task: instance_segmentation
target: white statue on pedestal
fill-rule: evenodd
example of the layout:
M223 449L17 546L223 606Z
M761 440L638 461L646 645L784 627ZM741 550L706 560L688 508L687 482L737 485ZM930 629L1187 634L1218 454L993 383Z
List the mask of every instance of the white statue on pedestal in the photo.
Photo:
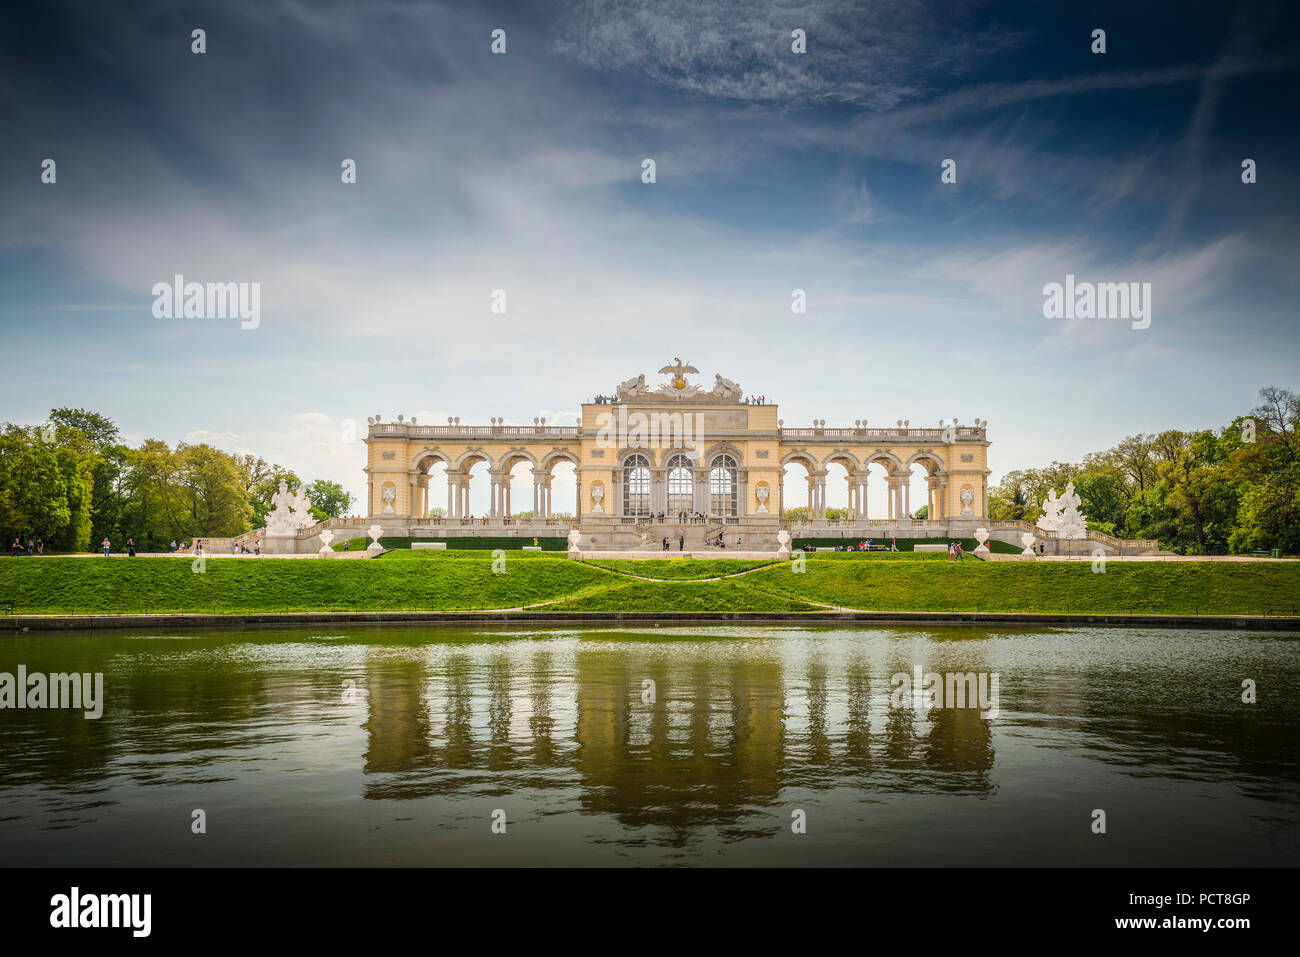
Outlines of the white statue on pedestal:
M379 539L383 532L383 527L378 524L373 524L367 528L367 534L373 539L367 546L367 551L382 549Z
M295 497L288 492L286 479L281 479L279 483L279 491L271 496L270 504L274 507L267 520L266 532L267 536L290 536L294 534L295 530L294 518L291 510L295 502Z
M1057 529L1058 538L1082 539L1087 537L1086 518L1079 510L1081 499L1075 492L1075 485L1071 482L1066 486L1065 494L1060 500L1063 504L1063 509Z
M295 529L316 524L316 520L310 513L311 504L305 492L305 484L300 486L291 504L293 511L293 524Z
M755 489L756 498L759 503L757 510L758 513L767 513L768 511L766 504L770 491L768 486L764 485L760 485Z
M604 486L599 484L593 486L591 490L591 495L594 502L593 513L603 513L603 509L601 505L604 495Z
M777 554L779 559L788 559L790 555L791 536L788 530L784 529L780 529L777 535L778 547Z
M960 492L959 498L963 505L961 512L961 516L969 516L973 515L971 504L973 500L973 490L969 488L963 488Z
M387 515L395 515L394 503L396 498L396 488L392 486L385 486L382 490L381 496L385 505L382 514Z
M1036 523L1037 527L1049 532L1056 531L1059 525L1061 513L1064 503L1057 497L1054 487L1049 490L1048 496L1042 504L1043 513Z
M576 528L569 531L568 538L568 551L571 556L576 555L580 552L581 532Z
M975 530L975 536L979 544L977 546L974 551L977 554L982 553L988 555L990 550L987 544L989 536L989 532L987 528L980 527Z
M1050 489L1048 496L1043 503L1043 513L1036 523L1038 528L1055 535L1058 539L1075 538L1081 539L1087 537L1086 518L1078 509L1082 499L1075 493L1075 485L1071 482L1066 485L1065 495L1058 497L1054 488Z
M328 558L333 556L334 552L330 545L334 537L334 531L327 529L320 532L320 537L322 545L319 551L320 558Z
M1036 536L1031 532L1026 532L1021 535L1021 540L1025 547L1024 551L1021 553L1022 557L1035 558L1036 554L1033 546L1034 546Z

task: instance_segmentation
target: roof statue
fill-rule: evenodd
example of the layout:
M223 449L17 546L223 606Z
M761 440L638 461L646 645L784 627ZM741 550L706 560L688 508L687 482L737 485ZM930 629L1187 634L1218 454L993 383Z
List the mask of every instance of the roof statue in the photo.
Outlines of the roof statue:
M616 392L618 399L623 402L634 401L657 403L688 400L707 403L735 403L740 401L742 393L738 384L717 374L712 389L707 389L701 384L688 381L687 376L701 374L698 369L678 357L674 357L674 362L661 368L658 373L670 376L670 380L652 389L647 385L644 374L619 382Z

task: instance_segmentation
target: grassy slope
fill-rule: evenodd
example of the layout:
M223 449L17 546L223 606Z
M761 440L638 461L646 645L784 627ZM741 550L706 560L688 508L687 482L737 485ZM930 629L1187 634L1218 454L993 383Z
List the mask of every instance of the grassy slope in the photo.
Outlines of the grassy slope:
M766 560L700 559L684 557L669 559L609 559L588 560L586 564L618 571L622 574L664 580L695 580L726 576L766 566L774 563Z
M1300 563L1172 562L1109 562L1104 573L1093 573L1091 562L970 562L852 564L809 558L804 574L794 574L789 566L757 571L743 580L778 594L859 609L938 611L991 611L1151 613L1156 614L1261 614L1267 601L1300 601Z
M508 552L504 574L494 574L488 552L394 552L377 560L209 559L204 574L192 573L190 559L0 558L0 599L13 599L18 613L117 613L138 611L453 610L518 607L547 602L538 610L735 611L816 610L816 604L867 610L1083 612L1182 614L1261 614L1266 601L1300 601L1300 563L1108 563L1105 574L1093 574L1091 563L947 561L945 555L858 555L843 553L810 556L801 575L791 564L771 565L717 583L689 580L752 568L760 562L722 559L626 560L581 563L547 554ZM674 579L643 583L622 573Z
M7 558L0 560L0 599L14 600L16 612L72 612L117 613L141 611L238 611L422 609L437 610L513 607L587 592L593 585L605 587L615 583L612 575L566 559L541 556L524 562L509 558L505 574L493 574L490 552L436 564L418 560L397 561L210 558L202 575L192 572L190 559Z

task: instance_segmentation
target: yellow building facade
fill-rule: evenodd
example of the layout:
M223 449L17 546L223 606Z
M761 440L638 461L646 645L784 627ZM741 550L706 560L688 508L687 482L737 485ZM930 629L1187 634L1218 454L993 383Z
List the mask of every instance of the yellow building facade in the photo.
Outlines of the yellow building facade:
M696 369L679 360L659 371L667 380L651 387L643 374L620 383L614 393L583 404L579 426L555 426L538 419L531 426L506 425L503 419L476 426L451 419L444 425L370 419L367 438L368 517L389 527L459 526L465 528L514 525L516 513L531 512L530 525L555 524L555 512L571 513L570 523L594 535L604 532L612 546L652 519L688 516L689 524L745 527L760 540L774 539L784 509L804 506L810 525L825 524L828 480L847 481L849 525L911 527L910 513L927 504L928 523L977 523L987 519L987 422L915 428L908 422L827 426L824 419L793 427L782 419L779 406L742 393L738 385L717 374L711 387L690 380ZM557 503L550 497L555 469L565 462L573 466L577 476L576 501ZM486 516L470 514L471 469L485 463L490 505ZM868 487L884 481L887 492L886 515L868 514ZM430 473L440 466L446 469L446 500L431 500ZM918 465L924 472L926 501L911 502L911 473ZM532 479L530 496L518 501L519 480L512 472L526 462ZM792 464L803 467L795 489L789 479ZM437 506L445 513L434 519L430 513Z

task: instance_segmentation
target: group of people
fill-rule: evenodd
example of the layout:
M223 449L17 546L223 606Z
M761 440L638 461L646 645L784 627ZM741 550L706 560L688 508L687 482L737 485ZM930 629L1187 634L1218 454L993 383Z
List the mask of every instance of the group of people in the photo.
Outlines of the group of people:
M709 521L709 514L700 512L687 510L679 510L676 514L677 523L707 524ZM650 514L650 521L663 523L670 517L670 513L661 512Z
M110 539L106 536L101 543L102 552L105 557L110 557L112 548ZM126 548L128 556L133 557L136 555L136 551L133 538L128 537Z
M723 533L719 532L715 537L706 538L705 543L706 547L715 547L724 549L727 547ZM670 537L664 536L661 543L663 551L670 551ZM679 534L678 539L678 543L679 551L684 551L684 534ZM741 544L741 536L737 536L736 547L739 548ZM643 532L642 540L645 541L646 537Z
M761 395L759 396L749 396L744 400L744 404L757 405L766 405L766 395Z
M948 549L949 560L965 560L961 541L950 542Z
M26 546L26 555L42 555L44 546L43 539L38 539L34 540L29 537ZM15 537L12 544L12 557L20 557L24 552L24 547L19 537Z
M898 551L898 542L897 538L891 538L888 545L876 545L875 538L867 538L867 540L859 542L857 545L836 545L834 551Z

